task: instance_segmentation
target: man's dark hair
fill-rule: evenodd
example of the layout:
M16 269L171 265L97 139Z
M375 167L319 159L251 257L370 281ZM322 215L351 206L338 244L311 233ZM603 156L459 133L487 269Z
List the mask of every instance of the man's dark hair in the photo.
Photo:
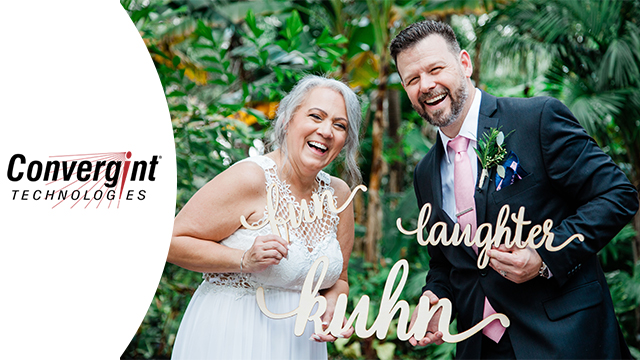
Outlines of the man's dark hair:
M434 34L442 36L448 45L450 51L456 55L460 53L461 49L453 30L448 24L441 22L430 20L426 20L412 24L400 32L392 41L390 45L391 56L397 65L397 56L403 51L411 48L426 37Z

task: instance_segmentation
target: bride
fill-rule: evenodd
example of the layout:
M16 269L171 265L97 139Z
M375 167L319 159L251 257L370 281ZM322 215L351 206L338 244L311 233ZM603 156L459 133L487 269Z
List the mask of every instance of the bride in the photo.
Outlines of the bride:
M293 204L298 217L302 200L306 201L313 217L314 205L310 196L329 190L337 207L344 204L350 194L349 186L342 180L321 171L344 150L345 166L353 186L361 178L355 159L361 115L358 98L348 86L336 80L315 76L305 76L281 102L277 112L274 128L273 151L263 156L247 158L218 175L195 194L176 217L168 261L189 270L202 272L204 280L194 294L182 320L173 349L172 359L327 359L326 341L335 341L335 336L314 333L312 323L308 323L304 334L298 338L294 334L294 318L276 320L266 317L257 306L255 295L257 287L264 287L267 308L276 313L285 313L298 307L301 288L310 267L318 257L327 256L330 260L330 266L321 287L321 293L327 300L327 309L322 319L324 324L330 323L338 295L349 291L347 269L354 237L354 221L352 204L339 214L331 213L323 196L323 216L296 228L288 227L289 242L274 233L268 225L256 230L242 228L240 219L243 215L249 224L258 225L266 221L267 190L273 185L271 198L279 200L275 207L278 217L288 218L289 204ZM350 329L339 336L350 337L354 331Z

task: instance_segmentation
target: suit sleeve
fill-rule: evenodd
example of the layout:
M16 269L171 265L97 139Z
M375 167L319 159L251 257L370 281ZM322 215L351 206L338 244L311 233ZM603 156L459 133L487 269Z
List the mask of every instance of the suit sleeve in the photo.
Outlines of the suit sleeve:
M423 293L428 290L432 291L439 298L448 298L455 304L449 280L451 265L444 255L439 247L428 245L427 248L430 256L429 265L429 270L426 279L426 284L422 290ZM420 194L420 178L424 181L427 174L421 174L419 170L420 163L414 172L414 189L418 203L420 209L426 202ZM433 215L428 224L430 229L434 222ZM455 313L455 308L452 312Z
M581 262L597 254L631 219L638 209L638 194L623 172L599 147L579 124L568 108L556 99L549 99L543 106L540 121L540 136L544 166L553 185L567 199L568 205L576 209L575 213L554 224L554 246L559 246L574 234L584 234L584 241L573 240L569 245L557 252L548 252L543 245L538 251L551 270L556 281L562 286L574 270L580 267Z

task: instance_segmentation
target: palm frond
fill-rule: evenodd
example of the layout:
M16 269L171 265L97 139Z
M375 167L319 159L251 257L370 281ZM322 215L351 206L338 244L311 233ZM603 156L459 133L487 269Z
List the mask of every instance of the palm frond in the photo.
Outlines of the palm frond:
M600 92L596 91L592 88L586 88L583 82L577 81L565 83L566 103L576 118L587 131L591 135L603 141L608 141L606 134L609 123L620 114L625 105L626 97L624 93L618 90L612 90L604 92Z
M638 66L638 62L637 47L635 52L631 43L632 39L629 37L623 37L618 39L614 39L609 45L603 56L597 73L601 81L600 89L608 86L611 81L615 87L623 88L629 86L638 80L640 76L640 70Z

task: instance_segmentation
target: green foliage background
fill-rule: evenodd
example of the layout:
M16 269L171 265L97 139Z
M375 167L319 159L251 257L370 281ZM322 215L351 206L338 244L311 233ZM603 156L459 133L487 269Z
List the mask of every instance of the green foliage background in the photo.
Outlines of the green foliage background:
M356 242L350 264L351 307L364 294L372 299L370 322L375 317L388 271L399 258L408 259L411 271L401 298L416 305L428 270L428 253L412 238L398 232L394 221L401 217L405 228L416 228L417 207L412 187L412 169L433 144L435 133L412 109L387 54L388 40L407 24L426 18L449 22L474 61L474 80L478 86L497 96L518 96L551 95L565 102L600 145L621 167L637 187L640 183L640 10L640 0L571 1L547 0L366 1L344 0L235 1L219 0L121 0L149 49L165 91L173 123L178 169L178 211L199 188L234 162L264 149L268 139L269 119L280 98L305 74L326 74L347 81L361 97L363 108L360 163L366 186L374 174L380 177L380 215L366 213L367 195L356 201ZM147 315L121 358L169 359L181 317L195 289L202 280L201 275L167 263ZM640 272L638 231L640 220L637 216L600 254L623 331L636 358L640 344ZM432 358L447 359L455 357L455 346L449 344L416 349L396 338L394 325L386 340L350 338L328 345L331 358L402 359ZM376 215L381 221L373 253L366 254L367 217ZM384 111L383 133L374 132L374 117L377 110ZM339 177L342 172L338 161L326 170ZM383 145L381 153L374 151L378 135ZM385 163L380 170L372 165L378 161Z

